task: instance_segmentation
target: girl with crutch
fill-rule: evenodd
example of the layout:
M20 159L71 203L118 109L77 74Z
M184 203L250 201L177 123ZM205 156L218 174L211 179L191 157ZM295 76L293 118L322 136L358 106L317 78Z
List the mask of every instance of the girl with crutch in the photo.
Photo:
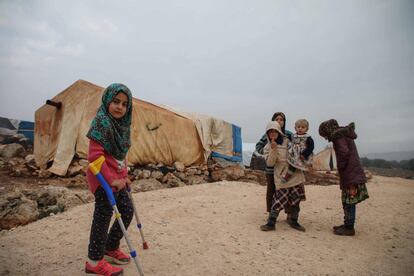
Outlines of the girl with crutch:
M119 265L130 263L130 257L120 250L120 240L124 235L123 230L127 229L133 217L134 212L131 200L125 188L130 182L127 176L126 155L130 147L130 130L132 114L132 96L130 90L125 85L115 83L108 86L103 93L101 105L86 136L90 139L89 145L88 160L92 162L103 156L104 160L100 167L100 173L109 185L121 217L124 227L116 220L108 232L113 210L110 201L96 176L91 170L86 171L89 189L95 195L95 205L88 249L88 259L85 265L85 272L89 274L114 276L123 274L123 269L112 265L106 260Z

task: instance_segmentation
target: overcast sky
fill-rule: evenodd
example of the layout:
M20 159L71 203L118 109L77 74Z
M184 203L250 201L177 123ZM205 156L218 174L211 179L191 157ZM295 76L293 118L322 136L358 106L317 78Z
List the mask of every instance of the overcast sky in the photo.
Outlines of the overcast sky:
M293 130L295 119L306 118L310 121L310 134L315 138L317 151L328 144L320 138L317 131L320 121L336 117L341 125L356 121L357 143L362 153L414 150L414 1L327 0L323 1L206 0L124 1L1 1L0 6L0 116L33 121L35 109L80 78L104 87L113 82L122 82L130 88L134 96L150 102L169 105L185 111L207 114L234 123L242 128L243 142L255 142L262 136L266 124L275 111L283 111L287 116L287 128Z

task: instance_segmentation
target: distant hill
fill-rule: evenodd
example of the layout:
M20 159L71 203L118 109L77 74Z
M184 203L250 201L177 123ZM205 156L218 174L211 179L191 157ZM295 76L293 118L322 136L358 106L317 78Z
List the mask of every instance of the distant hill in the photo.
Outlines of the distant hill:
M399 161L413 159L414 159L414 150L412 151L405 151L395 152L377 153L373 153L361 154L361 157L365 157L371 159L383 159L389 161L394 161L392 160Z

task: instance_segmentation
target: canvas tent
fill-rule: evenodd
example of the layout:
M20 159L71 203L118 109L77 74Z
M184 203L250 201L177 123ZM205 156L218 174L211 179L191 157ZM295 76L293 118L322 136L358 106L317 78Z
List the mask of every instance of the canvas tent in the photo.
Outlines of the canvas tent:
M181 114L160 106L134 98L133 105L131 136L131 146L127 158L129 163L142 165L151 163L155 164L162 163L166 165L171 165L178 160L186 166L205 163L211 153L235 161L241 161L241 137L240 128L224 121L206 116L198 116L194 114ZM58 175L65 175L70 163L75 155L81 158L87 158L88 140L86 134L93 119L99 107L104 88L83 80L79 80L53 98L51 103L61 103L61 107L45 104L35 112L35 134L34 151L36 162L40 167L46 167L48 163L53 162L49 170Z
M313 158L313 162L312 166L314 170L323 171L337 170L337 168L336 157L335 152L332 146L327 146L325 149L316 154Z

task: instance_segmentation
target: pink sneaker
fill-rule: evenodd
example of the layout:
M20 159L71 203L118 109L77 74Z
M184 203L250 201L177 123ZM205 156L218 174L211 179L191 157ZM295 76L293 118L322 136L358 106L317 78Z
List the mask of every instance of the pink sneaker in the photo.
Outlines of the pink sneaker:
M86 262L85 267L85 272L86 274L90 274L108 276L115 276L122 275L123 273L123 269L118 267L115 267L108 263L106 260L102 259L96 266L91 265L89 262Z
M112 251L105 251L105 258L110 262L121 265L128 264L130 261L131 260L129 256L124 253L119 248Z

